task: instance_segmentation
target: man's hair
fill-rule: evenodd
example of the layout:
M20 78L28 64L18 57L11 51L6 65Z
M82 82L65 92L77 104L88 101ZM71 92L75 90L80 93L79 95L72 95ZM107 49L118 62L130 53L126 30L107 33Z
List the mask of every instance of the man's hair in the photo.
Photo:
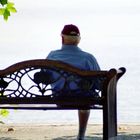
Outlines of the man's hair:
M63 42L61 43L71 45L77 45L80 41L81 37L79 36L70 36L61 34Z

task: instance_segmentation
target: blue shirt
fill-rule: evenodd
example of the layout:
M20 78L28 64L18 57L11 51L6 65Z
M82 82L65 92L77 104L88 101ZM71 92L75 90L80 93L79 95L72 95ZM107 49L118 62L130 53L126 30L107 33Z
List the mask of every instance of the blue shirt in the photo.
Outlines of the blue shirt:
M100 68L97 61L96 60L94 56L89 53L82 51L78 46L72 45L62 45L62 48L58 50L52 51L51 51L47 57L47 59L53 60L57 60L62 61L66 63L70 64L83 70L100 70ZM56 90L59 90L63 88L64 84L64 80L60 79L62 80L60 80L54 84L50 85ZM73 90L77 89L77 86L71 83L70 86L71 89ZM55 73L53 77L57 77L57 76ZM96 87L98 87L97 84Z
M51 51L48 56L47 59L54 60L59 60L72 65L84 70L100 70L100 68L97 61L94 56L88 53L81 50L78 46L72 45L62 45L62 48L59 50Z

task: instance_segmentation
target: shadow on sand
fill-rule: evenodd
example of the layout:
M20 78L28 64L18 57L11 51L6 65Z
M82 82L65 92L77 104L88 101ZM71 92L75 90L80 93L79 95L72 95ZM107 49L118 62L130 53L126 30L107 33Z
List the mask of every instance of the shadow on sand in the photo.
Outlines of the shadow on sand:
M18 140L18 139L7 137L1 137L0 140Z
M133 134L119 133L117 138L115 139L118 140L140 140L140 134ZM100 132L99 134L95 133L97 134L90 134L93 136L87 136L85 140L102 140L102 136ZM53 140L76 140L76 136L62 136L64 137L60 137L52 139ZM0 140L18 140L18 139L7 137L1 137ZM45 136L44 140L50 140L50 138L46 137ZM30 140L32 140L31 138Z
M119 133L116 139L117 140L140 140L140 134L133 134ZM102 140L102 135L101 134L97 134L96 132L96 136L94 133L94 136L87 136L85 140ZM66 136L62 137L55 138L52 140L76 140L76 136L67 136L65 137Z

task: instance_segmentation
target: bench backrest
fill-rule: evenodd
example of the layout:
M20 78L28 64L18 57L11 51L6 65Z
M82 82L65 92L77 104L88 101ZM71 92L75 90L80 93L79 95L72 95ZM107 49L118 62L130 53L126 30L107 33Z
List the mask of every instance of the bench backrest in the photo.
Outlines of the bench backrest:
M81 70L63 62L43 59L39 59L35 60L30 60L17 63L3 70L0 70L0 104L13 103L11 104L18 103L46 103L47 98L52 100L52 98L54 102L58 102L57 104L63 103L63 99L65 103L70 101L67 101L67 95L76 98L82 98L81 95L86 95L85 93L91 93L90 95L95 92L96 88L97 87L93 87L97 84L97 82L100 87L97 92L100 92L100 99L107 95L107 91L111 82L114 77L115 81L115 84L113 80L113 84L115 89L118 80L125 71L125 68L121 68L119 73L116 69L112 69L108 71L89 71ZM59 80L63 81L63 85L61 89L57 92L55 89L50 86L59 81ZM79 88L78 90L72 89L73 90L68 90L70 85L70 83L77 86ZM50 78L52 77L51 75L52 71L55 72L55 78ZM62 95L61 98L56 95ZM79 103L76 100L76 104L81 104ZM74 97L76 94L76 96L80 95L79 97ZM85 96L83 99L84 100ZM59 102L58 100L59 97Z

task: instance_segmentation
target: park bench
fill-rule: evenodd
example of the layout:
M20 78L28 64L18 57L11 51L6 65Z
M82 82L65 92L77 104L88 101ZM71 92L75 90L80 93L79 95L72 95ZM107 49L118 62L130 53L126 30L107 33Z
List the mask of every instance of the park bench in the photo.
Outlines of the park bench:
M40 110L38 109L45 110L73 110L84 109L82 110L91 109L101 109L103 112L103 140L109 140L114 139L117 135L117 99L116 95L117 83L119 79L125 72L125 68L119 68L118 70L114 69L110 69L109 71L89 71L81 70L70 65L62 62L58 61L43 59L37 59L35 60L29 60L21 62L14 64L3 70L0 70L0 108L7 109L21 109ZM52 85L60 80L63 81L62 89L58 90L53 89L50 85ZM71 84L76 85L79 89L75 89L67 90ZM99 90L94 87L98 82ZM99 96L95 95L99 92ZM54 74L56 76L51 76Z

